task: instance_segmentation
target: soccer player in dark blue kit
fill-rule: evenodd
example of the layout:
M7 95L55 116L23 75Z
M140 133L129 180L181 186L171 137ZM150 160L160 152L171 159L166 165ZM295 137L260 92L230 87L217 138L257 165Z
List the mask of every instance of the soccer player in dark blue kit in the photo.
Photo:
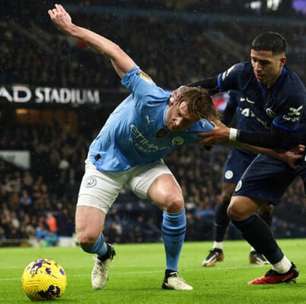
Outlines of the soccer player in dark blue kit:
M249 103L250 108L258 121L263 126L262 130L243 130L225 127L221 122L216 122L216 128L207 134L203 134L203 142L207 144L220 143L245 143L278 149L288 149L298 144L306 144L305 122L306 89L298 76L286 67L286 53L287 43L283 36L274 32L266 32L259 35L253 40L250 53L251 61L237 64L215 78L205 79L195 84L200 86L221 91L238 90ZM272 265L272 269L263 276L250 281L249 284L273 284L294 281L299 274L297 268L284 254L273 237L270 229L255 213L261 205L278 202L287 188L296 176L301 176L305 182L306 174L306 165L304 161L293 169L285 163L264 155L258 155L245 172L238 183L227 211L230 218L234 224L241 232L243 236L256 251L264 255Z
M221 202L216 205L215 212L215 217L213 229L213 246L206 258L202 261L202 266L209 267L216 265L216 263L224 260L224 254L223 243L226 231L229 225L230 220L227 214L227 209L236 186L244 172L257 155L257 154L237 148L235 148L230 151L225 164L221 197ZM261 130L262 126L257 120L250 108L249 101L236 91L229 91L227 104L222 116L222 122L226 125L234 125L238 128L244 130ZM263 205L258 211L259 216L270 226L272 221L272 209L271 205ZM262 254L256 252L255 248L251 248L249 255L249 262L252 264L263 265L268 263Z

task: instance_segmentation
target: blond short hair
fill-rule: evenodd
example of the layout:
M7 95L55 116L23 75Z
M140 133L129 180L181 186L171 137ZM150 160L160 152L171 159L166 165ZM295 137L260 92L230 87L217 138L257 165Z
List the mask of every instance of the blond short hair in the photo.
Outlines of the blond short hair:
M183 86L178 89L179 98L179 102L186 101L189 113L195 116L199 119L214 119L218 118L218 114L214 106L212 99L207 90L202 88L196 87Z

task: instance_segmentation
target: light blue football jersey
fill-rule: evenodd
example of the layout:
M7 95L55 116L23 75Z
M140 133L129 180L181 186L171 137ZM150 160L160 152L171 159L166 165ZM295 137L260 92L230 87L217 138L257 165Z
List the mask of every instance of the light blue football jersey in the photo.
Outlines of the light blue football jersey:
M212 130L213 126L206 120L201 120L195 123L189 128L183 131L173 132L167 132L161 136L161 129L166 130L165 118L168 108L168 104L171 93L159 87L137 66L125 74L121 81L124 86L128 88L131 93L111 114L99 133L90 146L88 154L88 158L95 166L100 171L122 171L127 170L137 165L145 165L160 160L177 147L181 145L199 141L196 132Z

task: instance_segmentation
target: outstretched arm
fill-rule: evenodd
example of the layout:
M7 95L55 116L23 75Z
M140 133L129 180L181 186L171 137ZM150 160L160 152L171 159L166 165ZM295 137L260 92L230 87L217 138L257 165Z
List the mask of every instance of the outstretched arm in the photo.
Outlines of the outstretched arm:
M60 30L69 35L76 38L81 40L88 44L97 50L97 51L110 59L115 70L120 78L135 66L135 62L116 44L110 40L96 33L84 28L78 26L73 23L71 17L63 7L63 6L55 3L55 8L48 11L49 16L53 22Z
M297 165L297 164L302 158L304 154L305 150L305 146L301 145L299 145L289 150L285 151L277 151L272 149L255 146L247 144L239 143L238 142L234 144L231 144L237 148L238 148L257 154L264 154L284 162L290 167L294 169Z
M214 121L215 128L208 132L199 133L199 136L203 138L201 141L204 145L210 145L218 143L229 144L232 146L257 154L264 154L285 162L291 167L294 168L296 164L303 156L305 150L305 146L301 145L297 145L290 150L286 151L277 151L270 148L264 147L266 145L260 146L256 146L262 142L260 138L253 143L256 145L249 144L247 142L243 142L237 141L238 134L236 133L237 129L232 129L227 127L219 121ZM267 138L272 139L272 135L268 134ZM265 133L258 133L264 138ZM277 144L274 148L280 148ZM255 133L249 133L253 135L253 139ZM274 147L272 144L272 148Z
M203 79L199 81L187 84L187 86L198 87L204 88L208 90L211 95L215 94L220 91L219 90L217 87L217 76L215 77L211 77Z
M286 146L295 146L299 144L300 140L299 133L295 134L295 133L282 132L280 129L272 128L270 132L264 132L260 131L258 132L248 131L232 128L225 126L222 122L218 121L214 121L215 128L209 132L200 134L202 138L202 143L206 145L210 145L218 143L228 143L232 144L237 142L257 146L273 149L284 149L284 143L286 143Z

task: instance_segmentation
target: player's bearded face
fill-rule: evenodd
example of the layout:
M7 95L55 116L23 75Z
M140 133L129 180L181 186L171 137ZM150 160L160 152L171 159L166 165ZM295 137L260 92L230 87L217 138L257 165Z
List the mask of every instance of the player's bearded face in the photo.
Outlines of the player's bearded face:
M273 54L272 51L268 51L262 50L258 51L251 49L251 61L254 73L257 80L261 82L267 86L272 86L279 76L284 65L286 60L284 54Z

